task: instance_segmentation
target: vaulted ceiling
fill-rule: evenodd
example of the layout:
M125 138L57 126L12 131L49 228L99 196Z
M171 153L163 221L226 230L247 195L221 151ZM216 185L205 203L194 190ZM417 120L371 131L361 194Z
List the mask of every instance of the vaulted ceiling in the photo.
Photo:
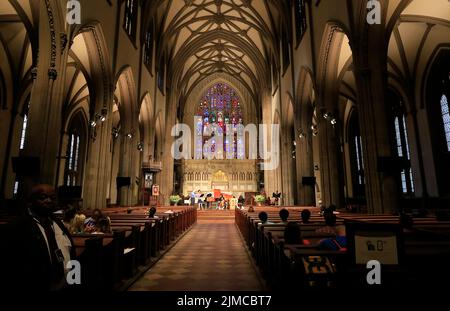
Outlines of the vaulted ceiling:
M165 0L158 3L157 14L160 18L160 29L162 33L160 49L160 57L164 56L169 65L167 76L172 87L178 90L187 97L196 85L209 76L216 73L221 73L235 77L253 95L258 94L260 88L270 84L270 61L272 53L277 53L277 26L280 19L279 11L282 6L278 1L270 0Z

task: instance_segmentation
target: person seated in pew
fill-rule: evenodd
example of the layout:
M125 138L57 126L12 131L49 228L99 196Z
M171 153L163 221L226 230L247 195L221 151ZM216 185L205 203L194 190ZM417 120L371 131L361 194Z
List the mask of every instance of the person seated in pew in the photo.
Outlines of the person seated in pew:
M251 213L255 212L254 209L253 205L252 207L251 205L248 209L248 212Z
M55 190L52 185L38 184L31 187L31 192L26 198L26 202L20 203L26 214L10 222L7 229L8 237L3 237L6 243L5 248L6 252L2 255L0 267L1 283L8 286L8 290L17 290L21 292L62 290L67 286L66 275L68 271L66 268L69 261L75 258L76 254L70 234L62 222L55 217L53 213L56 209L57 203Z
M283 209L280 210L279 214L281 221L281 223L287 224L288 222L289 215L289 211L288 210L283 208Z
M155 215L157 210L156 211L156 207L154 206L153 206L149 209L148 214L148 218L157 219L159 219L159 217Z
M325 226L316 230L316 233L320 233L336 235L336 220L337 220L336 216L332 213L327 212L327 213L324 214Z
M298 244L301 245L307 245L311 243L308 240L302 239L301 234L301 229L298 223L296 222L288 222L284 231L284 240L286 245Z
M111 233L111 221L110 217L103 215L103 214L100 209L94 209L94 210L91 217L87 218L85 221L85 232L97 234L100 233Z
M63 223L71 234L75 234L84 233L84 223L86 219L86 217L82 212L81 214L80 208L76 206L77 207L74 206L64 211Z
M265 212L263 211L258 214L258 217L261 221L260 225L261 224L273 224L273 223L268 221L268 214Z
M99 219L97 226L97 233L112 233L111 225L111 221L109 217L106 216Z
M311 213L309 209L305 209L301 211L301 216L302 222L303 224L307 224L311 222L310 221Z
M329 238L321 240L318 247L320 249L326 250L341 251L345 251L348 249L346 248L347 244L345 226L337 226L336 229L336 237L332 238Z

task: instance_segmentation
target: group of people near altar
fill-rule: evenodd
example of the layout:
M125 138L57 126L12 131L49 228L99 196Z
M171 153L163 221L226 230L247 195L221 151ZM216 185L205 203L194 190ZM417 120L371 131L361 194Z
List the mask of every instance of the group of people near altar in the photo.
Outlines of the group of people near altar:
M213 203L217 204L217 209L222 210L233 209L231 208L235 207L239 208L244 205L245 201L244 197L241 195L236 200L236 196L232 195L227 195L221 192L220 195L214 194L210 192L206 194L202 193L199 189L196 193L195 191L190 192L190 204L193 205L198 204L199 209L212 209Z

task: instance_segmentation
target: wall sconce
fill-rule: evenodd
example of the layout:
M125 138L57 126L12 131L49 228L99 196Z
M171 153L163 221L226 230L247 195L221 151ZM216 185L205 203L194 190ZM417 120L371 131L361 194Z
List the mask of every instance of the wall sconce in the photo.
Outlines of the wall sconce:
M112 130L112 135L114 139L118 138L120 130L117 128L113 127Z
M295 146L297 145L297 144L295 140L293 142L294 147Z
M97 124L95 120L91 120L90 122L90 126L93 128L95 128Z
M141 142L137 145L137 149L141 152L143 152L144 146L143 147L143 142Z
M300 130L299 137L300 139L304 139L306 137L302 130Z
M95 119L97 120L101 120L99 121L104 122L106 120L106 116L101 115L99 114L95 114Z
M327 112L322 116L327 120L329 120L332 125L335 125L337 122L337 120L332 113L328 112Z
M313 136L317 136L318 134L318 132L317 125L312 125L311 128Z
M126 136L127 138L132 139L133 138L133 134L132 133L128 133Z

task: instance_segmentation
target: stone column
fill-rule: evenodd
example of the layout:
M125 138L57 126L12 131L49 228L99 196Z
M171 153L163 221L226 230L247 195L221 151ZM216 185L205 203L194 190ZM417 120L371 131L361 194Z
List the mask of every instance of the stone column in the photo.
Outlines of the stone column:
M299 138L300 130L296 138L297 144L296 148L297 178L297 182L298 204L304 206L310 206L314 205L315 201L315 186L302 185L302 177L307 176L314 177L314 163L313 159L312 138L311 126L311 122L307 122L306 118L302 118L301 126L299 127L301 130L302 136L303 137Z
M39 25L39 59L37 63L37 73L31 94L28 125L26 141L24 151L24 156L36 156L40 158L40 182L56 185L57 179L56 173L59 148L61 121L61 115L64 75L63 68L65 68L66 58L66 53L61 53L60 29L56 17L48 1L41 1Z
M358 46L353 45L355 70L355 78L357 86L360 130L361 130L366 188L366 196L369 213L384 213L396 211L398 207L398 190L396 178L394 172L378 172L378 161L379 157L392 157L393 155L389 137L389 126L387 118L385 96L387 81L387 48L384 44L384 36L375 36L365 38L368 42L356 41Z
M283 197L282 202L285 205L293 205L295 200L294 195L294 190L292 186L293 179L296 179L295 169L292 165L293 160L292 157L293 156L292 151L294 150L293 141L291 138L290 128L289 128L284 124L282 124L281 131L281 164L281 171L282 189L275 189L281 192Z
M168 99L167 109L165 119L165 123L162 159L162 170L160 174L160 203L168 205L169 203L169 196L173 193L174 189L174 160L171 152L174 139L171 134L172 127L176 124L177 110L177 102L174 100L175 94L171 94Z
M339 133L335 127L319 113L318 118L318 127L319 145L320 163L322 198L322 202L324 206L335 205L339 208L344 208L344 186L342 178L342 159L339 141Z

